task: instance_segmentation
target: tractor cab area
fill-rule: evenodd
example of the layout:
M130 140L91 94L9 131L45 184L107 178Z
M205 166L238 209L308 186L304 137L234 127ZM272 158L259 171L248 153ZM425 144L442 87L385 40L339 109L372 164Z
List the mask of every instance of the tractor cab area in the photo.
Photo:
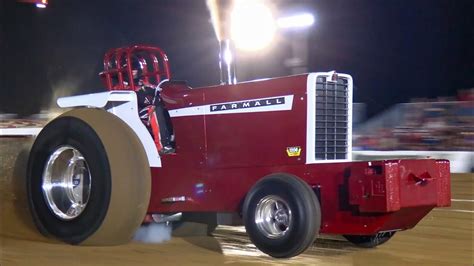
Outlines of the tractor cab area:
M175 147L173 127L171 121L168 111L161 97L161 82L170 80L170 74L167 55L160 48L150 46L136 45L134 46L110 49L104 56L104 71L99 74L107 90L112 91L128 90L136 92L138 108L138 114L142 122L146 127L153 139L158 150L162 154L171 154L175 153Z
M145 86L156 87L164 80L171 78L167 56L161 48L142 45L136 45L128 47L114 48L105 53L103 62L104 70L99 74L105 87L109 90L130 90L137 91L139 88L138 80L140 80Z

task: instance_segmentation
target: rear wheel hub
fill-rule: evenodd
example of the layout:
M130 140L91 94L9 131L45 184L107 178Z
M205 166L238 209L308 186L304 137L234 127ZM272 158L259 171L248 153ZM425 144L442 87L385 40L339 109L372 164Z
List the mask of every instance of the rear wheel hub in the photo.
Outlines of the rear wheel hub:
M91 190L91 177L89 168L87 162L82 154L75 148L71 146L60 146L48 157L42 177L42 187L43 195L49 209L53 212L55 216L63 220L71 220L78 217L83 211L88 203Z

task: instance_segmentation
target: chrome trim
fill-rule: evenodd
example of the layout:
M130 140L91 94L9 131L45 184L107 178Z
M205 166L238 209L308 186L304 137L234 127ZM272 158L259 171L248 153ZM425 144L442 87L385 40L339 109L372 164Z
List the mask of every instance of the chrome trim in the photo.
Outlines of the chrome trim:
M224 40L221 40L219 44L220 48L219 59L220 74L221 84L231 85L237 83L236 73L235 54L235 50L232 42L229 38Z
M272 239L276 239L284 237L287 233L291 227L293 222L291 209L286 201L280 197L275 195L268 195L260 200L257 205L255 212L255 222L259 231L266 237Z
M186 197L184 196L179 196L177 197L170 197L161 199L161 202L164 203L171 203L180 202L184 202L186 201Z
M306 132L306 164L341 162L352 161L352 91L353 85L352 76L345 74L337 74L333 71L329 72L325 72L309 73L307 80L307 109ZM339 94L339 88L333 88L338 85L331 79L336 76L338 82L347 87ZM334 106L328 106L324 103L317 103L316 100L323 101L329 99ZM347 104L345 109L335 104ZM325 112L327 106L334 113ZM336 132L345 128L347 132ZM328 87L330 91L326 94L325 92ZM347 94L343 93L345 89ZM344 111L347 115L341 113ZM337 94L334 90L338 90ZM346 118L339 121L336 120Z
M349 89L349 81L345 78L334 75L328 77L320 76L316 77L316 95L315 99L316 103L315 122L316 127L315 142L315 156L316 160L332 160L347 159L348 150L349 120ZM333 80L334 76L337 80Z
M74 147L65 145L58 148L48 157L42 176L42 189L44 198L48 207L57 218L68 221L77 218L85 209L89 200L91 191L91 176L87 162L81 153Z

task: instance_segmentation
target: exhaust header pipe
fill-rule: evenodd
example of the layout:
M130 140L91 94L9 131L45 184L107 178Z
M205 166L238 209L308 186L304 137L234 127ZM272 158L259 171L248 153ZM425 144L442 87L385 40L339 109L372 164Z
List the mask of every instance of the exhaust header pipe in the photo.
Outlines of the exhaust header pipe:
M230 39L225 39L220 41L219 65L220 69L220 76L221 84L225 84L229 85L237 83L236 75L235 70L236 72L235 61L235 56L233 44Z

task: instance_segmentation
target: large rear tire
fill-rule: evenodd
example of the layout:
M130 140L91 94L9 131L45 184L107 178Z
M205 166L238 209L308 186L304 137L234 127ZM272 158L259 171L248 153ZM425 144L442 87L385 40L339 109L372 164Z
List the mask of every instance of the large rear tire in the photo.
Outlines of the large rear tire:
M273 257L282 258L286 258L295 256L305 251L313 243L319 232L321 221L321 212L319 202L315 194L309 186L303 181L297 177L285 174L276 174L268 176L257 182L247 195L243 205L243 217L246 230L252 242L263 252Z
M27 174L27 191L30 210L37 227L42 234L59 239L70 244L93 245L114 245L129 242L142 222L147 210L150 198L151 184L150 170L145 152L135 133L119 118L103 110L83 108L69 111L47 124L37 137L30 153Z

